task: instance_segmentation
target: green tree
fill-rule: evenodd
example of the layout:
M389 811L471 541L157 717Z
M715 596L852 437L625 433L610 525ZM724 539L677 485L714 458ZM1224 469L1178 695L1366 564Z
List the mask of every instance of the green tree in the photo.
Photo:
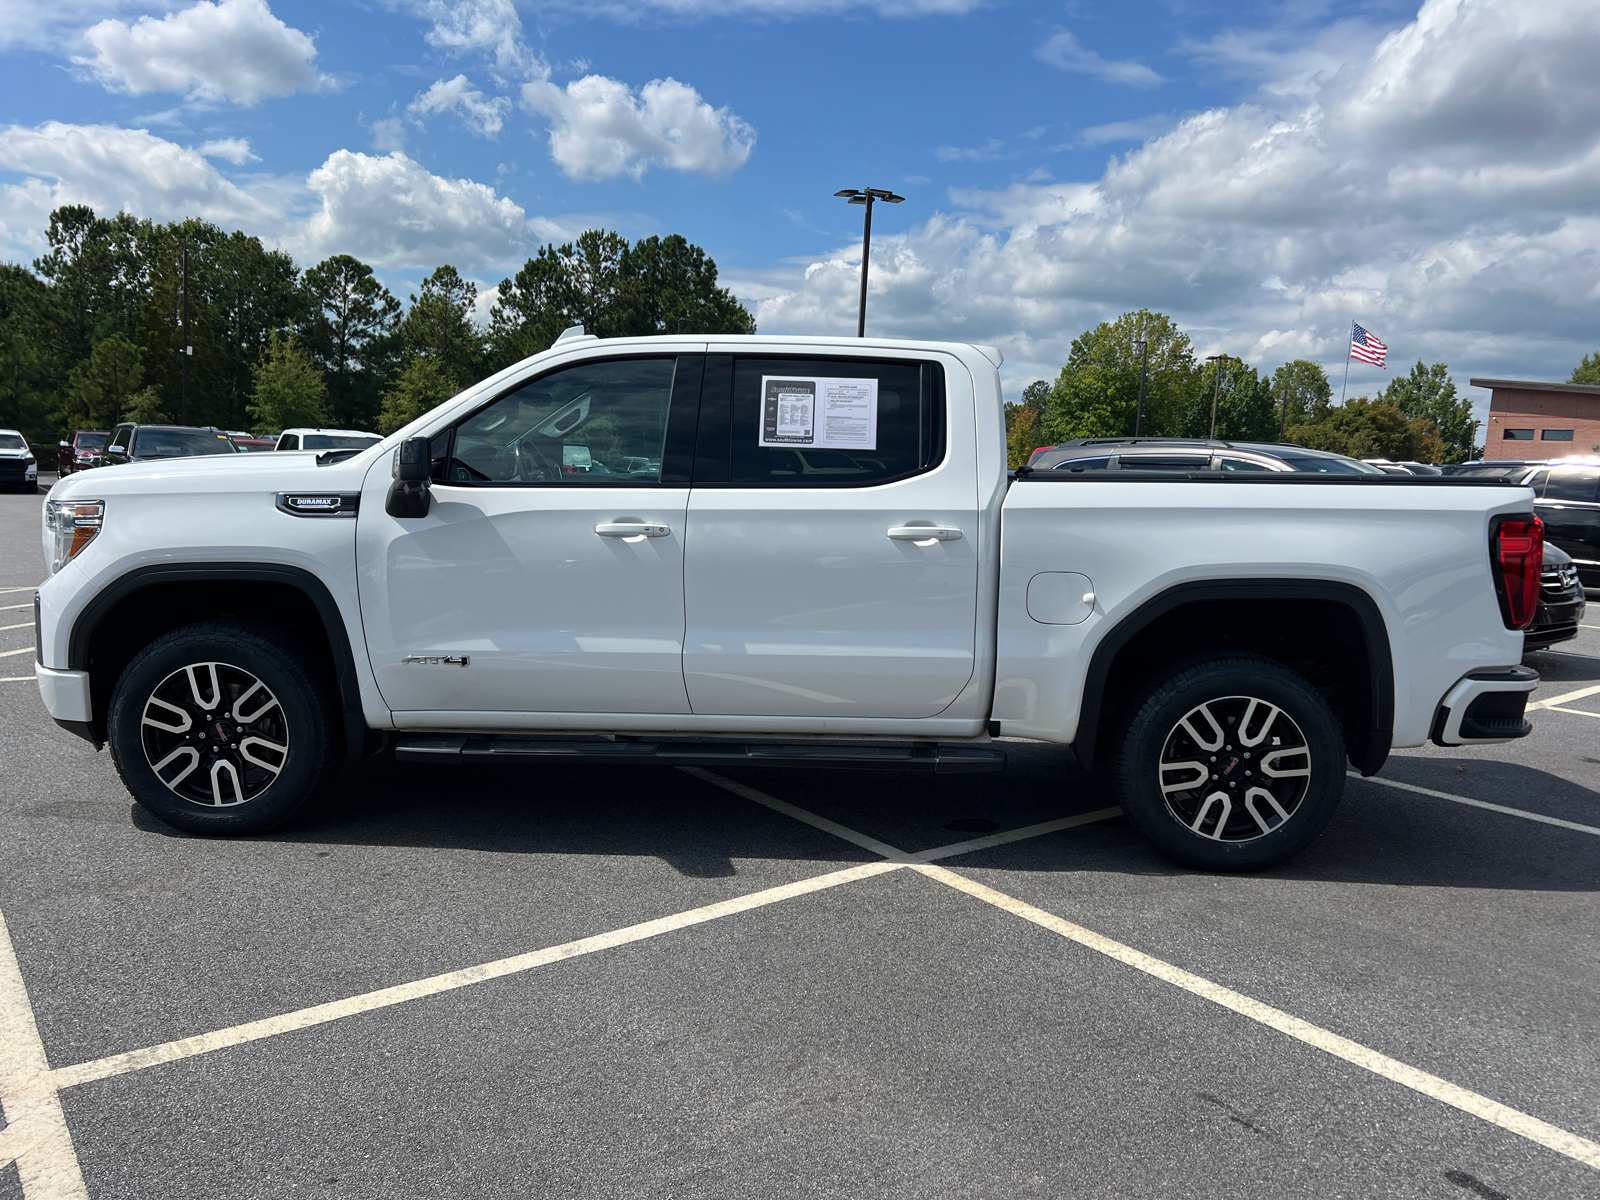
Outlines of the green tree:
M1297 359L1286 363L1276 369L1272 377L1272 392L1279 409L1279 428L1283 429L1290 425L1315 422L1325 419L1331 408L1331 384L1322 365L1311 360ZM1285 407L1288 416L1284 420Z
M714 261L698 246L675 234L663 238L651 235L623 251L621 269L629 312L623 324L630 335L645 335L677 332L681 321L684 332L703 334L755 334L756 326L752 316L728 289L717 286L718 270Z
M1005 403L1004 408L1007 437L1007 451L1008 467L1013 468L1025 465L1033 450L1043 442L1041 423L1045 405L1051 390L1051 384L1039 379L1025 386L1019 403Z
M267 345L255 370L248 412L254 432L276 434L286 428L323 425L325 421L326 386L322 374L308 353L292 335L281 335L275 332L270 334Z
M1158 436L1176 433L1184 405L1193 389L1196 372L1191 340L1166 315L1141 308L1095 327L1074 339L1067 363L1054 383L1042 418L1042 432L1052 442L1091 436L1119 436L1133 434L1143 356L1139 341L1148 340L1148 373L1141 433Z
M94 347L88 360L74 368L69 375L65 411L65 426L108 429L123 417L131 398L142 390L144 378L143 353L127 336L117 333L101 339Z
M1344 406L1331 409L1323 421L1290 426L1288 440L1299 445L1360 458L1378 458L1430 462L1440 461L1443 445L1437 430L1426 417L1407 417L1396 405L1364 397L1351 400Z
M1417 461L1464 462L1471 458L1474 450L1474 429L1470 399L1458 397L1448 366L1443 363L1425 364L1419 360L1408 374L1395 379L1379 393L1377 400L1395 406L1407 419L1424 418L1437 430L1441 445L1440 457Z
M47 367L39 340L39 319L45 297L45 286L28 269L12 264L0 264L0 424L12 424L31 442L54 441L59 431L50 411L51 399L47 382Z
M1581 362L1573 371L1568 382L1581 385L1600 386L1600 351L1585 356Z
M376 419L380 386L395 351L395 331L402 310L398 301L374 276L371 267L348 255L335 255L306 270L300 280L304 309L300 336L328 381L330 419L341 428L371 428Z
M397 374L383 394L378 421L379 431L386 434L396 431L451 397L458 389L437 358L419 355L409 359Z
M461 277L453 266L445 265L436 269L422 285L420 295L411 295L411 306L400 324L399 331L407 362L420 357L432 360L453 391L477 380L483 371L484 337L471 318L477 298L476 284Z
M1277 440L1279 421L1270 380L1245 363L1231 361L1207 361L1197 374L1184 404L1176 433L1186 437L1205 438L1211 435L1211 415L1214 401L1217 411L1215 437L1228 440L1273 442Z
M754 318L727 289L717 286L717 264L700 248L678 235L647 238L631 246L622 236L607 230L588 230L572 243L543 246L512 278L501 281L489 325L489 340L496 369L548 348L563 330L575 324L600 337L641 336L679 331L709 334L754 334Z

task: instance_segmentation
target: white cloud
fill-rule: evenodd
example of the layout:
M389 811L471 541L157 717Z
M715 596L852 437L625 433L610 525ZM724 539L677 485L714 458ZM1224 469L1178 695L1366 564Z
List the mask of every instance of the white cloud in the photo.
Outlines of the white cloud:
M260 161L260 157L252 152L248 139L238 138L212 140L204 143L198 148L201 155L208 157L221 158L238 166L254 161Z
M473 87L465 75L457 75L453 79L437 81L412 101L406 111L414 117L454 112L470 131L481 137L495 137L503 127L505 115L511 109L511 101L505 97L489 97Z
M432 267L447 261L464 270L480 267L502 268L520 260L537 241L569 237L587 218L529 218L522 208L486 184L434 175L401 152L379 157L340 149L304 178L253 176L241 185L224 178L204 155L221 153L217 142L191 150L141 130L50 122L36 128L0 127L0 170L25 176L20 182L0 185L0 256L29 257L41 248L49 211L63 204L82 203L105 215L121 210L164 222L194 215L231 229L240 228L292 253L304 264L331 253L347 252L381 267ZM238 138L220 146L247 155L248 145Z
M0 130L0 168L31 177L21 183L0 187L1 218L15 239L29 229L42 229L46 221L31 215L44 203L43 215L61 204L84 203L104 213L124 209L164 221L190 216L252 228L275 228L280 215L276 205L224 179L201 151L179 146L142 130L103 125L87 126L48 122L34 129L12 125Z
M565 7L580 10L589 15L605 15L614 19L631 20L643 19L662 12L691 17L736 16L767 17L794 17L818 14L831 14L863 9L885 17L898 18L965 14L981 7L985 0L581 0L566 0Z
M636 96L625 83L592 74L561 87L544 79L527 82L521 91L525 107L550 119L549 141L552 158L569 178L598 180L626 174L638 180L652 166L703 172L717 179L729 175L747 162L755 143L755 130L726 108L713 109L694 88L670 78L645 83Z
M1104 59L1098 54L1081 46L1071 31L1059 30L1035 50L1035 55L1041 61L1062 71L1091 75L1109 82L1138 87L1154 87L1162 82L1161 76L1144 64L1132 60L1112 61Z
M374 264L388 267L449 262L461 268L510 261L519 255L539 226L530 224L522 208L486 184L434 175L399 151L381 157L339 149L307 177L306 185L322 203L293 240L302 258L314 258L331 253L349 253Z
M183 94L192 100L252 105L264 98L317 89L323 82L315 68L316 49L312 37L289 26L272 14L264 0L201 0L191 7L156 20L146 15L131 25L111 18L90 27L83 36L95 52L94 57L76 59L109 89L137 94L160 91Z
M1000 158L1004 143L1000 139L989 138L982 147L960 147L947 145L936 147L935 157L942 162L970 161L975 162L987 162Z
M500 71L515 73L537 72L541 65L537 56L524 44L522 25L514 0L413 0L412 7L433 23L424 38L432 46L455 54L480 53L489 56Z
M1458 373L1522 372L1532 378L1561 378L1593 343L1600 320L1600 153L1600 6L1580 0L1486 6L1479 0L1426 0L1414 22L1388 36L1364 59L1323 75L1309 100L1286 91L1266 101L1200 113L1112 162L1096 181L952 193L956 211L875 243L868 324L879 333L998 341L1021 371L1052 375L1077 332L1126 308L1148 305L1178 316L1207 353L1224 350L1270 366L1292 355L1320 356L1337 368L1352 315L1387 339L1397 364L1424 358L1449 361ZM807 267L803 278L757 304L758 321L771 332L844 332L853 328L859 252L852 246ZM1383 377L1366 367L1368 379L1351 387L1371 390Z
M1148 117L1109 123L1080 129L1070 144L1089 146L1120 142L1142 142L1171 128L1175 121L1171 118L1161 115L1153 115Z

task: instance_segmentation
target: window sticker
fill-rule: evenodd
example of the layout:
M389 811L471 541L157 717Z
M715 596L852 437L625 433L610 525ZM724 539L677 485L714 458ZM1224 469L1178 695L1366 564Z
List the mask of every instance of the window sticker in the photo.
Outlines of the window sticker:
M866 378L762 376L762 402L758 444L764 447L806 447L849 450L876 450L878 379Z

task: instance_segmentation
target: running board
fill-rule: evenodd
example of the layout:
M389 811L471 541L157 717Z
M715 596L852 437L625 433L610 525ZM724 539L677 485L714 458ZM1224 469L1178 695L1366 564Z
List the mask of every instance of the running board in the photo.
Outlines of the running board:
M651 741L560 741L526 737L483 735L414 735L396 741L396 761L453 763L522 761L532 759L710 767L748 765L953 773L1001 772L1007 763L1004 750L928 743L911 746L857 746L820 743Z

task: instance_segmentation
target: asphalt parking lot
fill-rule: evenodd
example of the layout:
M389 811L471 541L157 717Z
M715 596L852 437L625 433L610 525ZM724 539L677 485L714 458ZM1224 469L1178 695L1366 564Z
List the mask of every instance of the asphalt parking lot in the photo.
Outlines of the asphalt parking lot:
M1377 781L1354 780L1328 833L1289 866L1248 876L1207 876L1170 865L1137 836L1064 748L1014 742L1005 776L931 777L744 769L719 773L629 767L401 767L385 755L346 772L328 806L289 832L224 842L182 835L135 809L106 756L51 724L31 680L31 588L41 580L37 497L0 496L0 661L0 906L11 949L0 936L0 1198L443 1197L1508 1197L1512 1200L1600 1196L1600 605L1578 640L1528 659L1544 675L1534 737L1503 747L1397 752Z

